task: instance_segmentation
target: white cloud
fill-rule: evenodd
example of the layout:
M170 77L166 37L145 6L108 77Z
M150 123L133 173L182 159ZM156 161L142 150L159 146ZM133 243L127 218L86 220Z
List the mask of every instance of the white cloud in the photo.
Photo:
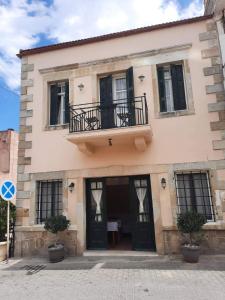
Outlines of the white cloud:
M171 21L201 15L203 12L202 0L190 0L189 5L182 9L177 0L122 0L93 0L54 0L52 4L48 5L45 0L0 0L0 75L11 89L16 89L19 87L20 75L20 61L16 57L16 53L21 49L25 49L35 47L40 39L39 34L45 34L48 39L52 39L58 42L62 42L97 35L133 28Z

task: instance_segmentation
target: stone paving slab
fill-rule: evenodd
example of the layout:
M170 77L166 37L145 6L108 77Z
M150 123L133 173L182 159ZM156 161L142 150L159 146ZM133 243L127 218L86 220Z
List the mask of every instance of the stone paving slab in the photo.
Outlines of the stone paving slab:
M214 257L201 257L200 263L196 264L186 264L176 257L171 258L167 257L152 259L131 259L127 258L119 259L114 257L97 259L89 262L89 258L69 258L57 264L51 264L45 259L10 260L8 266L4 263L0 263L0 299L9 300L20 300L24 299L35 300L63 299L88 300L129 299L142 300L148 299L161 300L167 299L180 300L189 300L193 299L198 300L225 300L225 256ZM25 266L32 266L31 270Z

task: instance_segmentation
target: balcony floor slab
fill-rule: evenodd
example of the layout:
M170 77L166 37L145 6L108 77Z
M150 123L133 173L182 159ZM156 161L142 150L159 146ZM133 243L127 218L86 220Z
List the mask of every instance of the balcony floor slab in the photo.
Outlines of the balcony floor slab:
M152 130L150 125L143 125L139 126L133 126L121 128L116 128L100 130L96 130L83 132L78 132L70 133L66 136L67 140L77 145L78 149L85 154L90 155L97 151L98 147L117 146L115 145L133 146L139 151L144 151L147 149L148 145L151 141L152 137Z

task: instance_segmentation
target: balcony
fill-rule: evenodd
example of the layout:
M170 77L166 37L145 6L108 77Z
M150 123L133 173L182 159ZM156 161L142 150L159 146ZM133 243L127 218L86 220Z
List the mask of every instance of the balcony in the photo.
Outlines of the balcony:
M114 100L111 105L102 104L98 102L96 103L91 103L75 105L70 106L70 116L69 133L67 139L78 146L79 150L87 154L91 154L95 151L97 147L103 146L124 145L133 145L138 149L136 150L144 151L147 145L151 140L152 133L148 121L148 111L145 93L143 96L126 99Z

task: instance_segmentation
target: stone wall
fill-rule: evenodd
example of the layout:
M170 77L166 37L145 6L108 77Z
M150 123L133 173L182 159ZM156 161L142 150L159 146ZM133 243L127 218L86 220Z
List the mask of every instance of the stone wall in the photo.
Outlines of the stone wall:
M26 204L29 202L30 198L29 184L30 180L30 174L26 173L26 166L31 164L31 157L27 155L27 150L29 151L32 147L32 142L30 139L30 135L32 132L32 125L33 108L32 110L33 98L32 90L33 86L33 80L29 78L34 70L34 64L28 64L28 57L23 57L21 63L21 88L20 111L20 126L19 133L18 156L17 194L16 204L17 208L17 225L23 225L24 220L29 217L29 206Z
M42 228L29 228L26 230L20 231L17 227L16 234L16 238L15 245L16 243L15 252L15 257L42 256L48 256L48 246L52 244L57 240L63 243L65 247L65 252L67 256L77 256L77 231L72 229L67 230L64 232L60 232L57 236L46 231Z
M203 71L204 76L212 78L213 84L209 85L206 85L206 94L216 98L216 102L209 103L208 108L209 113L218 113L218 121L211 122L211 131L221 131L221 140L213 141L213 150L220 150L225 149L224 139L225 121L225 116L224 112L225 106L225 95L223 83L223 77L221 56L219 43L216 23L213 19L209 21L207 21L206 32L200 34L199 37L200 41L206 44L206 49L202 51L202 60L208 59L209 63L209 66L204 68Z
M203 238L201 245L201 250L203 254L224 254L225 252L225 229L215 229L211 228L213 229L204 229L204 233ZM180 234L176 228L172 228L174 229L169 229L163 230L163 234L165 254L179 254L180 252L180 248L182 241L181 235Z

